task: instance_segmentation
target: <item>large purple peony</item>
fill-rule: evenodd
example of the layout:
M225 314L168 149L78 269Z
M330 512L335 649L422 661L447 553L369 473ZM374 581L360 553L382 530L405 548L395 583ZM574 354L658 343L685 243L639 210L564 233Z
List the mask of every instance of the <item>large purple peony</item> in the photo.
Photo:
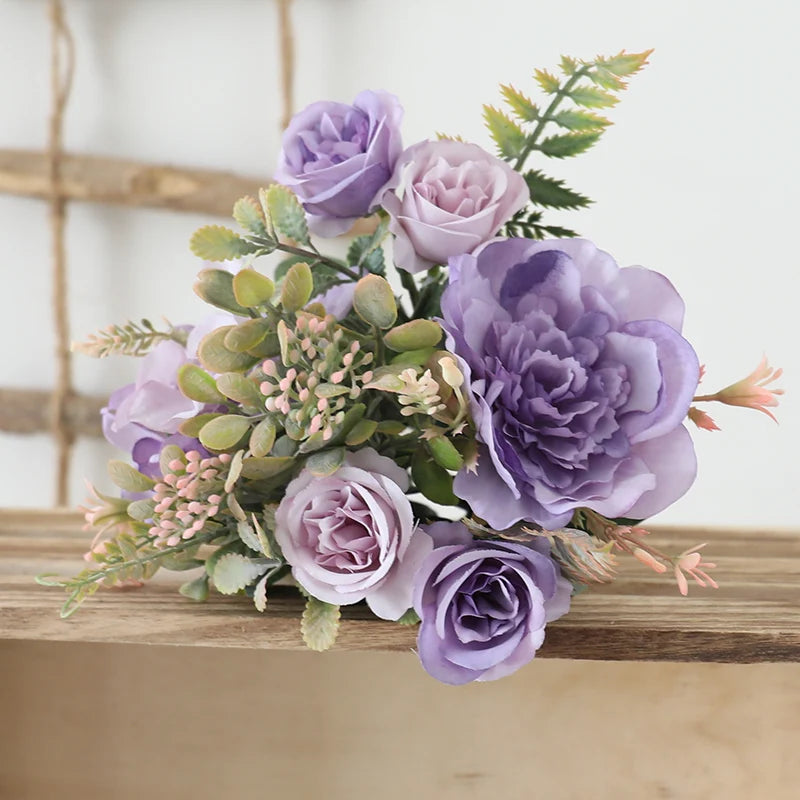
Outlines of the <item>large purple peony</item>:
M458 356L465 376L480 447L477 471L462 470L455 479L454 491L494 528L504 529L523 519L552 529L567 524L576 508L585 506L609 517L645 518L663 509L684 494L695 478L696 462L692 442L683 423L700 376L695 351L680 334L685 306L673 286L661 274L638 267L620 269L612 257L584 239L538 241L513 239L490 243L477 254L450 259L451 281L441 300L448 348Z
M309 216L309 225L314 232L323 236L334 236L345 232L356 219L373 211L391 176L396 162L402 150L400 131L402 109L396 97L386 92L362 91L351 105L327 101L313 103L295 115L283 136L283 143L275 178L295 191Z

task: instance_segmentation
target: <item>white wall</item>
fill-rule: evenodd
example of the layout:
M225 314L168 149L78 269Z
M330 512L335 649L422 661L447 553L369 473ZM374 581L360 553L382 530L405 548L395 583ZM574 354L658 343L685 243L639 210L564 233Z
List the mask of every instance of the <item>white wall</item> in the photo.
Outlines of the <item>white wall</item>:
M570 224L614 254L622 264L640 263L667 273L688 301L686 333L707 365L709 389L737 380L756 365L763 351L787 370L780 428L761 415L723 407L714 415L724 432L695 434L702 470L690 494L660 517L668 523L797 527L800 366L796 328L798 280L796 187L800 184L795 65L797 13L787 0L706 0L490 3L461 0L295 0L298 106L323 97L348 101L363 87L396 91L406 106L405 138L409 143L443 129L489 145L481 123L480 103L498 102L497 83L511 82L531 92L533 67L555 65L561 52L580 56L656 47L650 66L611 115L616 123L598 148L568 163L547 165L598 201L591 209L570 216ZM275 7L269 0L137 0L68 0L67 9L78 51L76 82L66 121L66 145L69 150L270 175L279 145L278 61ZM69 220L72 328L75 339L108 322L148 316L191 322L202 312L189 287L199 264L186 249L188 237L205 219L186 214L73 204ZM46 388L53 379L48 299L49 243L45 206L40 202L0 196L0 266L5 307L0 319L0 385ZM46 3L27 0L0 0L0 147L43 147L49 99ZM0 505L47 505L51 500L51 446L46 437L0 437ZM76 360L76 383L83 392L109 391L131 376L130 363ZM104 484L105 445L83 441L77 449L73 500L82 500L82 473Z

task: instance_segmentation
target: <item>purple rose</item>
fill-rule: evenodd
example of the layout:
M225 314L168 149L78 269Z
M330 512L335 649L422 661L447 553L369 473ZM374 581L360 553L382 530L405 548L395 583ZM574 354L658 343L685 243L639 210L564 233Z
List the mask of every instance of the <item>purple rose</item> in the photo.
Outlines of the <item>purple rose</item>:
M283 136L283 144L275 179L293 189L303 203L312 231L323 236L336 236L348 230L356 219L369 213L376 207L402 149L400 133L402 109L397 98L385 92L364 91L357 96L352 106L328 101L313 103L294 116Z
M385 619L397 619L410 608L414 575L422 561L432 548L430 537L415 527L411 506L405 492L408 488L408 475L390 459L367 448L346 455L344 464L329 477L315 477L306 469L289 484L276 513L275 536L297 582L318 600L338 605L349 605L364 599L375 614Z
M504 541L473 540L466 527L460 523L439 522L426 527L435 542L435 548L422 564L415 579L414 608L421 619L417 643L420 659L428 674L448 684L493 680L509 675L531 660L544 640L545 624L565 614L569 609L571 586L560 574L550 555L547 540L536 538L528 545Z
M173 443L206 453L197 440L178 435L178 429L182 422L206 410L203 404L189 399L177 388L177 370L189 360L185 348L176 342L168 340L160 343L141 361L136 381L112 393L108 405L101 410L103 433L110 443L131 454L131 458L139 470L152 477L159 476L158 456L164 444Z
M502 225L529 202L529 192L524 179L507 164L476 145L456 141L423 141L402 153L383 203L391 218L390 231L395 234L394 256L397 265L412 273L426 270L437 264L446 264L450 257L470 253L497 234Z
M610 255L581 239L536 241L514 238L489 244L476 255L452 259L450 282L441 301L448 346L460 359L480 447L477 471L462 470L455 478L454 491L496 530L526 519L552 529L568 524L574 509L585 506L609 517L645 518L663 509L684 494L695 478L696 461L691 439L683 424L699 378L699 364L694 350L680 334L684 310L683 302L667 278L639 267L620 269Z

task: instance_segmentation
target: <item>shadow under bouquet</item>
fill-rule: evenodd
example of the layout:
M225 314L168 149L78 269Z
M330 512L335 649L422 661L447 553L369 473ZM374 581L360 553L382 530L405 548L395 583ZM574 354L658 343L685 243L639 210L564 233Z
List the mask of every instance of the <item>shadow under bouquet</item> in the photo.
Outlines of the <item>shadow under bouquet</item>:
M640 522L680 499L695 479L696 459L686 421L714 430L713 420L694 403L716 401L769 411L780 391L767 387L779 374L763 363L751 376L715 394L697 394L703 368L681 332L685 304L667 277L643 267L620 267L609 253L544 218L549 209L579 209L591 201L527 162L574 156L594 145L610 122L602 115L650 53L623 54L589 61L562 58L559 76L540 69L534 75L548 102L537 104L512 86L500 87L507 109L483 108L498 155L456 138L441 137L402 148L400 102L391 94L364 90L352 104L316 102L295 115L284 135L276 182L232 209L240 233L218 225L199 229L191 240L193 253L223 266L201 270L194 289L216 312L197 326L157 328L147 321L109 327L77 348L92 355L129 354L143 357L136 382L114 393L103 413L104 434L130 458L109 463L109 473L123 497L97 494L86 520L97 531L84 571L71 579L41 579L67 589L66 616L101 586L144 581L160 569L200 571L179 590L199 602L211 591L245 595L264 612L271 584L290 576L307 599L300 627L308 647L323 651L334 644L342 606L365 601L376 617L419 626L418 651L423 667L450 685L505 677L532 659L544 640L547 623L565 614L576 589L613 580L617 556L628 553L657 572L671 572L685 595L689 577L701 586L716 586L697 548L676 555L651 548ZM358 224L344 259L323 253L319 238L345 234ZM266 274L253 266L258 258L279 253L283 259Z

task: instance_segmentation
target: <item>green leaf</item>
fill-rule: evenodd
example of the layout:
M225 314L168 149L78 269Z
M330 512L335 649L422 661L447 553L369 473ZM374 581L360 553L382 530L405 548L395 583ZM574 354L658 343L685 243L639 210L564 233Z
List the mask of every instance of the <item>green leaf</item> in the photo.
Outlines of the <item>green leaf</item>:
M320 652L330 649L334 645L338 632L341 614L339 606L326 603L309 596L301 620L301 632L305 643L309 649Z
M560 65L563 72L566 76L570 76L574 74L580 66L577 60L568 56L562 56L561 58Z
M267 237L269 236L265 223L264 215L258 201L251 197L242 197L235 202L232 215L234 219L241 227L258 236Z
M606 70L619 77L625 77L630 76L638 72L648 63L647 60L654 50L652 48L640 53L626 53L624 50L615 56L609 57L598 58L597 63L603 66Z
M500 110L488 105L483 105L483 114L485 123L503 158L511 160L518 157L525 147L526 143L526 136L522 129L516 123Z
M216 418L207 423L201 430L199 436L200 442L206 447L212 450L219 451L227 450L235 446L250 431L250 418L238 415L227 414Z
M571 157L586 151L596 143L601 136L601 132L586 132L580 133L561 134L545 138L537 147L544 155L557 158Z
M223 326L212 331L203 338L198 347L198 357L202 365L212 373L233 372L243 372L255 365L259 359L247 353L234 353L225 346L226 335L236 326Z
M281 294L281 304L285 311L296 311L306 305L311 297L314 287L311 269L307 263L300 262L292 265L289 269L284 279Z
M578 233L571 229L565 227L552 225L541 225L536 227L540 233L547 234L556 238L570 238L578 236ZM540 235L539 238L547 238Z
M600 130L613 124L608 119L592 112L575 109L570 109L554 114L550 119L560 126L570 130L581 131L587 131Z
M388 219L382 219L373 233L361 235L353 239L347 253L347 263L359 269L366 268L370 273L382 275L385 273L385 261L384 254L381 244L388 233Z
M592 201L587 197L568 188L563 181L551 178L536 170L530 170L523 175L530 191L531 202L539 206L553 208L576 209L588 206Z
M280 184L272 184L266 191L266 202L272 224L278 232L302 245L308 245L310 241L305 212L295 194L288 188Z
M232 279L232 288L236 301L242 306L248 308L254 308L268 301L274 293L274 284L272 280L254 269L249 267L240 270Z
M193 253L200 258L209 261L221 261L232 260L256 252L260 247L243 239L233 231L223 226L215 225L210 225L201 228L194 233L190 241L190 248Z
M112 460L108 462L107 468L109 476L115 485L126 491L137 493L149 491L155 486L155 482L150 478L143 474L127 463L117 460Z
M539 120L539 109L528 97L511 85L501 85L500 90L506 102L518 118L524 122L533 122Z
M421 621L415 610L411 608L402 615L396 622L401 625L408 626L417 624Z
M155 505L154 501L150 499L140 499L130 503L127 508L127 512L129 517L140 522L145 522L149 520L153 517Z
M345 444L350 447L355 447L364 443L377 431L378 424L375 420L363 419L359 421L347 435L345 439Z
M243 513L233 493L234 488L238 480L241 475L243 458L246 451L242 449L238 449L234 454L229 465L223 491L228 495L227 502L228 507L237 519L241 519Z
M558 78L546 70L542 69L537 69L534 74L534 78L544 91L549 94L554 94L560 89L560 82Z
M225 396L218 391L215 379L204 370L196 365L187 362L179 368L177 375L178 387L187 398L205 404L219 404L225 402Z
M243 477L250 480L262 480L271 478L290 468L294 463L295 459L290 456L271 456L269 457L253 457L247 458L243 461L242 470Z
M463 457L450 440L444 436L440 436L427 441L428 448L435 462L447 470L452 471L458 471L463 466L464 462Z
M211 420L222 415L221 413L209 413L197 415L197 416L186 420L179 425L179 432L185 436L196 438L204 425Z
M570 90L568 95L575 104L585 107L592 108L612 107L619 102L619 98L601 89L591 86L577 86Z
M587 73L587 77L600 87L614 91L620 91L626 87L625 82L603 67L598 66Z
M225 348L234 353L243 353L257 347L275 327L270 320L263 318L246 320L232 327L227 333L224 340Z
M277 332L269 332L263 340L256 345L248 349L246 353L258 360L274 357L280 355L280 344L278 339Z
M214 567L213 578L216 588L223 594L234 594L248 586L269 569L269 565L258 563L238 553L228 553L219 558Z
M233 275L225 270L209 268L202 270L198 273L197 280L193 287L196 294L206 302L217 307L241 316L247 316L248 310L237 302L233 289Z
M261 393L257 384L253 379L236 372L230 372L219 375L217 379L217 386L224 396L242 405L257 409L263 410L265 398Z
M179 593L186 597L199 602L203 602L207 600L209 592L209 577L205 574L197 578L184 584L179 587Z
M249 548L258 553L263 554L263 548L254 528L247 520L242 520L237 523L237 533L242 542Z
M427 347L398 353L390 361L390 365L419 366L423 366L437 350L433 347Z
M357 314L367 323L381 329L392 328L397 318L397 308L395 296L388 282L382 277L375 275L367 275L359 280L354 291L353 305Z
M250 449L253 456L261 458L267 456L272 449L276 438L276 426L272 417L266 417L260 421L251 434L250 441Z
M452 491L453 479L445 469L436 463L428 456L424 447L420 447L414 454L411 467L413 480L417 488L425 497L434 502L443 505L456 505L458 501Z
M344 461L345 452L343 447L336 447L338 448L328 449L310 455L306 461L305 467L316 477L326 477L333 474L341 466Z
M424 348L437 346L442 338L442 330L439 324L433 320L423 319L415 319L394 328L386 333L384 339L386 346L395 351L400 352L418 350Z

